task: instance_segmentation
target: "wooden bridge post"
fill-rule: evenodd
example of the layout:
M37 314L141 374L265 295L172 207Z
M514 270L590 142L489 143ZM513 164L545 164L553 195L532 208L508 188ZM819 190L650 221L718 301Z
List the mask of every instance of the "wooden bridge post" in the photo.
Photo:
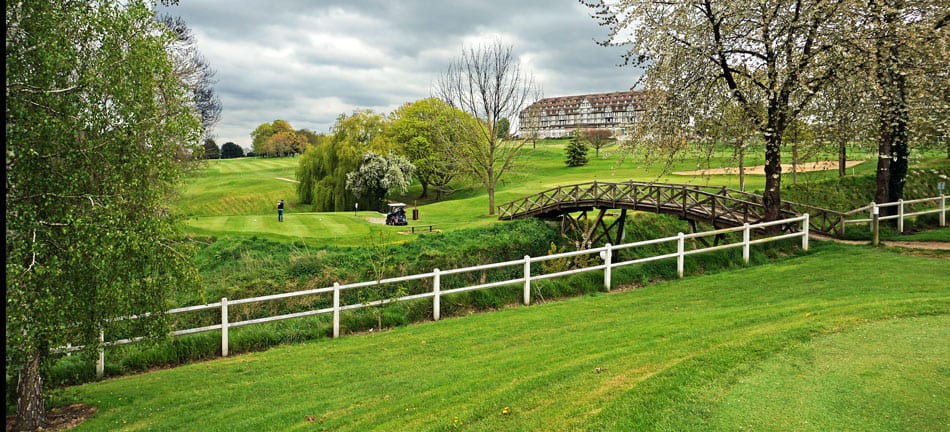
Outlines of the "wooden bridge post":
M802 248L806 253L809 249L810 223L810 216L808 213L804 213L803 229Z

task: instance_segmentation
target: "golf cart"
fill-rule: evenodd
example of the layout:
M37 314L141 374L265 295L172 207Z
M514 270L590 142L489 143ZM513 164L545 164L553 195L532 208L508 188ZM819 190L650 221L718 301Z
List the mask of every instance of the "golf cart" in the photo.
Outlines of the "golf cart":
M399 226L408 224L405 210L406 204L402 203L389 203L389 212L386 218L386 225L395 225Z

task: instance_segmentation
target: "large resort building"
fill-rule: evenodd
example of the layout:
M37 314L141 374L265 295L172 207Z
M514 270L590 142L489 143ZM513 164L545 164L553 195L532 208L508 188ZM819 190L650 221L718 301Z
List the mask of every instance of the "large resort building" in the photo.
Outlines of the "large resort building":
M569 136L577 129L608 129L612 131L615 138L623 140L627 134L629 126L636 120L636 112L641 110L642 92L630 90L617 92L548 98L542 99L527 107L519 113L519 137L558 138Z

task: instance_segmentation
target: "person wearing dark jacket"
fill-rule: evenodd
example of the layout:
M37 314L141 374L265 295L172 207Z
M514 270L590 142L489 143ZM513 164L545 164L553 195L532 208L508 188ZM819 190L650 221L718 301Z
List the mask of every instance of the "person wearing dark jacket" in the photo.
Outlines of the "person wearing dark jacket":
M284 200L279 200L277 205L278 217L278 221L281 222L283 221L284 205Z

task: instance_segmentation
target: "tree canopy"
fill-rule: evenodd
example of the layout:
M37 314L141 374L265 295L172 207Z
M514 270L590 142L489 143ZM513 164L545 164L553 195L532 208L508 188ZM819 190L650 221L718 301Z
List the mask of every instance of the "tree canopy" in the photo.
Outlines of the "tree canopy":
M312 142L318 141L317 135L306 129L295 131L288 121L278 119L270 123L264 123L258 126L251 134L253 152L259 156L284 156L304 153Z
M385 198L388 193L395 191L402 193L406 192L411 182L414 167L406 158L390 153L385 157L371 151L363 155L359 168L346 174L345 189L354 194L358 199L371 202L371 207L381 211L385 210Z
M438 199L442 198L443 191L450 182L463 172L462 168L452 157L452 147L463 141L467 132L472 127L458 127L475 121L470 115L459 110L436 98L428 98L405 104L394 111L389 118L390 124L388 136L396 150L407 156L415 168L415 173L422 186L421 198L426 197L430 184L438 190Z
M763 199L770 220L779 216L781 177L781 152L789 127L823 124L825 133L830 124L860 120L871 109L878 114L865 117L864 130L877 129L878 151L878 199L892 201L900 195L910 136L931 137L946 135L948 111L945 95L948 91L946 22L950 22L945 3L938 0L877 0L869 2L809 0L791 2L772 0L717 2L710 0L667 2L624 0L617 2L580 0L595 11L595 18L611 32L604 44L629 45L626 61L645 70L641 84L647 96L632 145L643 143L650 153L671 155L690 148L690 143L704 133L695 127L709 124L717 118L726 119L741 129L751 126L765 143L766 183ZM862 113L857 116L838 115L834 123L821 110ZM741 119L714 113L715 106L741 113ZM850 99L845 92L855 92L859 97ZM913 113L926 120L915 123Z
M517 155L524 144L524 140L508 140L499 138L499 131L504 119L516 117L523 108L541 96L530 73L521 70L520 64L512 53L513 48L498 41L487 44L465 48L461 56L451 63L447 69L438 79L435 90L437 95L449 104L470 114L483 123L482 127L470 128L466 135L472 138L456 144L451 148L457 162L468 169L470 174L481 181L488 194L489 215L495 213L495 188L498 181L513 168Z
M384 138L387 123L384 116L371 110L358 110L349 115L341 114L334 125L330 138L320 145L311 147L304 153L296 170L298 199L305 204L311 204L312 211L343 211L352 209L359 199L352 193L346 190L346 174L358 170L364 154L373 151L377 153L388 153L391 149L389 144ZM371 208L371 200L359 202L365 208Z
M229 141L222 145L221 150L221 159L235 158L239 158L244 156L244 150L238 145L234 143Z
M6 23L6 334L7 375L18 376L17 428L33 431L47 422L41 375L52 348L73 344L94 352L101 331L109 335L132 328L135 334L166 335L164 312L170 292L192 286L198 280L186 247L179 242L174 218L170 217L164 204L183 176L182 154L200 151L202 130L189 85L182 81L166 48L176 37L155 20L148 1L104 1L92 2L18 2L7 6ZM116 321L112 318L152 312L141 319Z

